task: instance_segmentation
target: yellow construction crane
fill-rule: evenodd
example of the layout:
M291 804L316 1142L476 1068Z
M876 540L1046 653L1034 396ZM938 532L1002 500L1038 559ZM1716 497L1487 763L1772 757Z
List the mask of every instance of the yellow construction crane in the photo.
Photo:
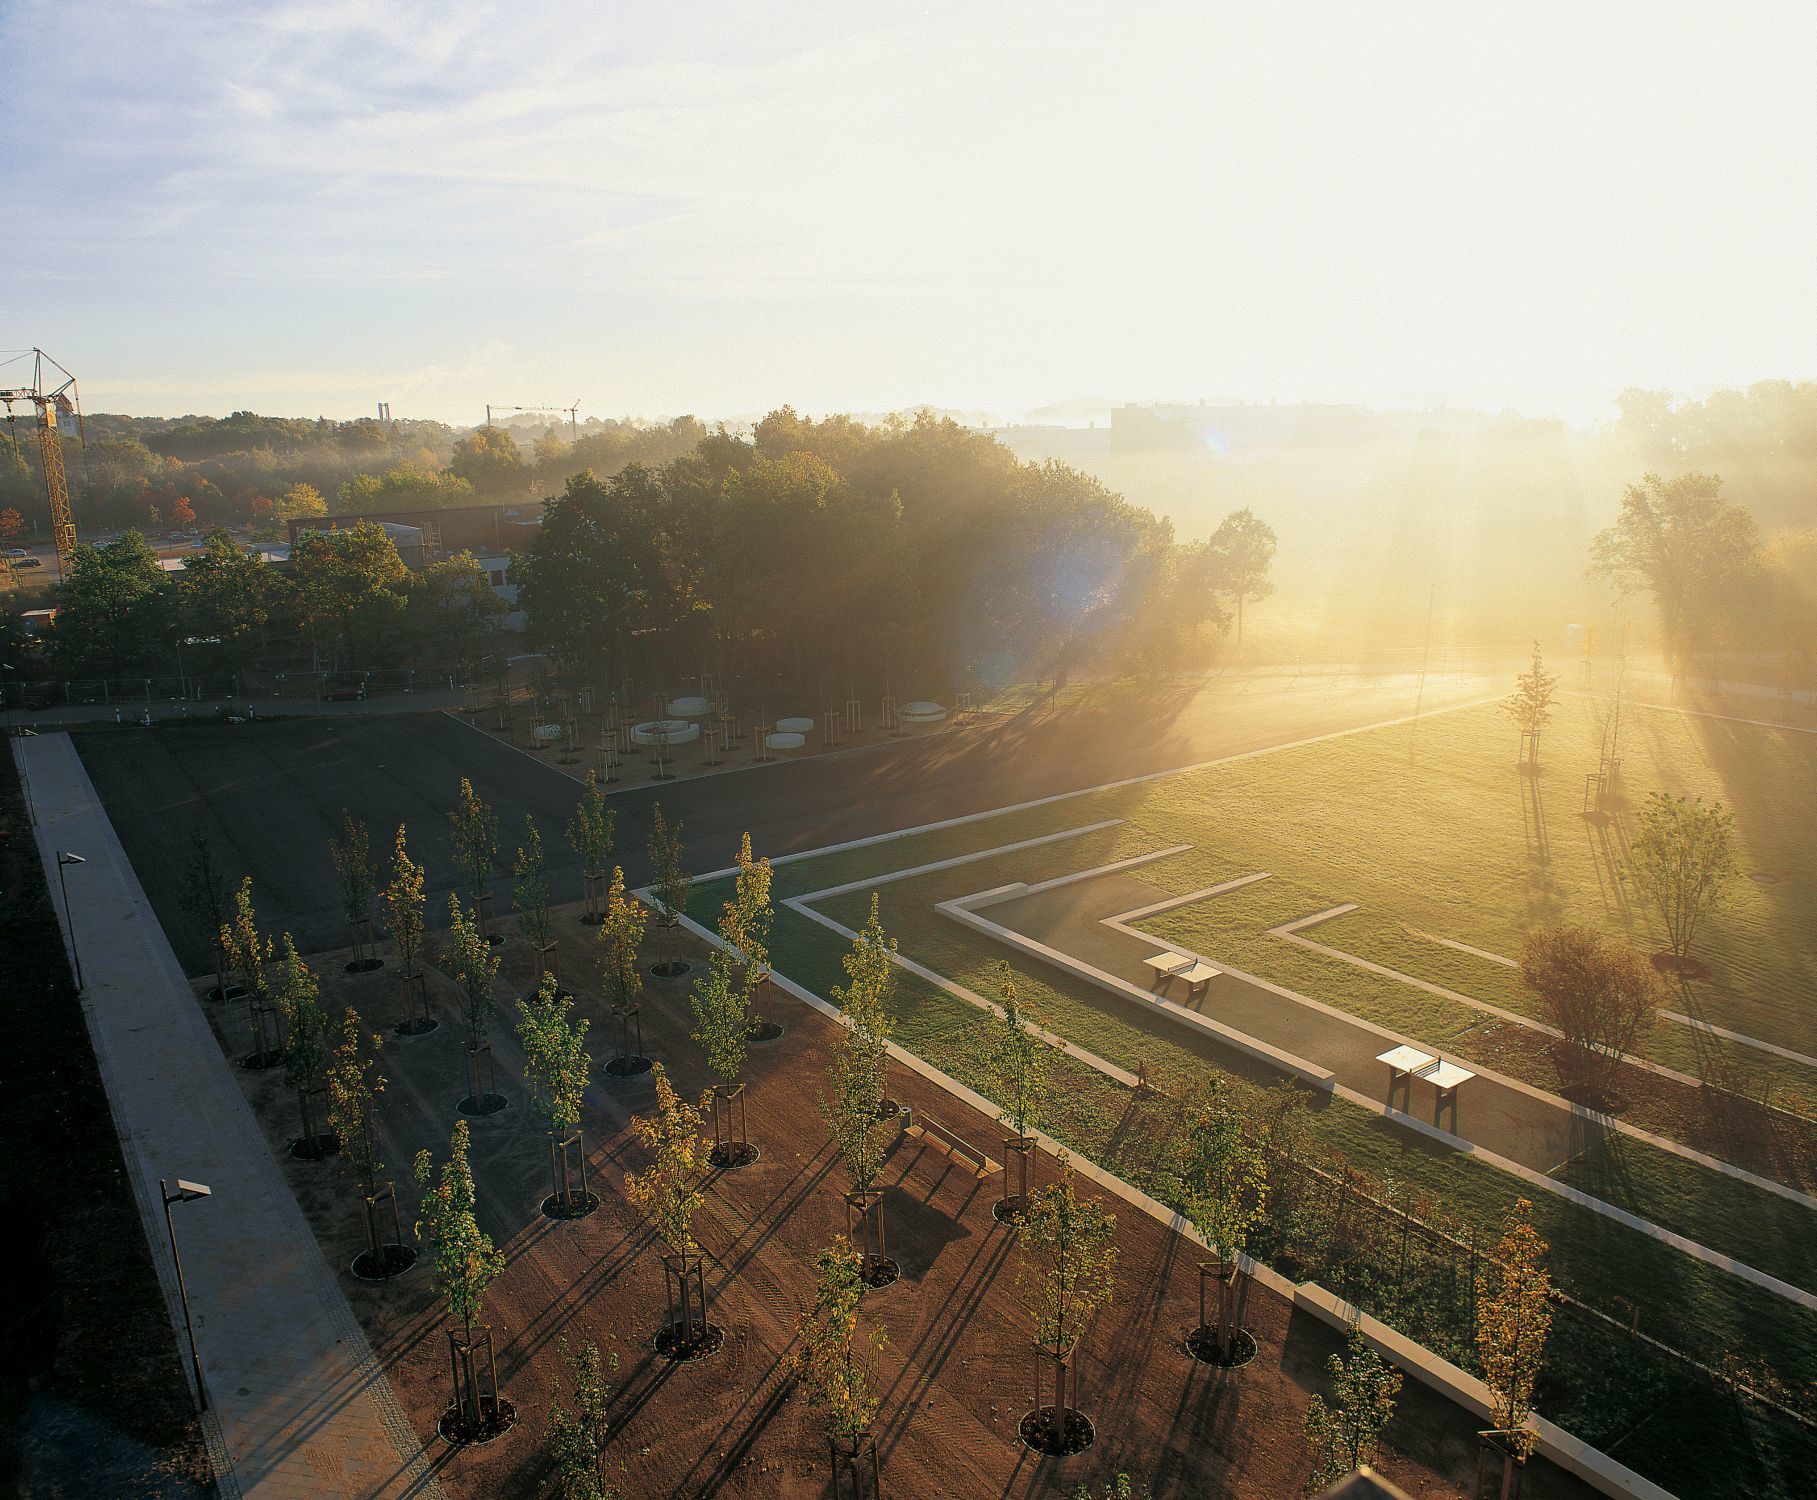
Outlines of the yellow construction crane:
M32 383L27 387L0 388L0 404L4 404L9 433L16 433L14 403L30 403L34 411L55 546L59 582L67 578L77 541L63 459L59 417L75 417L79 438L85 444L76 378L36 347L19 355L32 358Z

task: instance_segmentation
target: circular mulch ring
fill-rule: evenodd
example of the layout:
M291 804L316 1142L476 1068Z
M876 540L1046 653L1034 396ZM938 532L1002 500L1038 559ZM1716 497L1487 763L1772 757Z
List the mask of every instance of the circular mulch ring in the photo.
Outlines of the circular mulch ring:
M456 1106L459 1113L470 1118L481 1118L500 1112L508 1106L509 1100L505 1095L488 1093L478 1101L471 1095L463 1097Z
M1650 961L1657 971L1679 977L1695 979L1709 979L1710 971L1702 961L1687 955L1683 956L1664 951L1653 953Z
M269 1069L278 1065L282 1059L281 1049L269 1049L250 1054L240 1059L240 1067L250 1071L260 1071Z
M400 1245L387 1246L377 1257L371 1250L361 1252L350 1264L350 1274L356 1279L369 1282L381 1282L391 1280L409 1270L417 1263L418 1253L414 1248Z
M569 1204L563 1205L553 1193L543 1199L540 1207L544 1217L558 1221L569 1221L582 1219L595 1212L600 1206L601 1199L592 1192L571 1195Z
M893 1098L886 1097L878 1104L876 1118L880 1120L885 1120L900 1115L900 1104Z
M397 1023L392 1028L394 1035L403 1038L417 1037L429 1034L439 1028L440 1022L435 1018L429 1018Z
M771 1019L754 1023L747 1031L747 1041L754 1043L766 1043L780 1038L784 1033L785 1029L782 1024Z
M502 1436L515 1425L516 1413L514 1403L500 1396L494 1403L482 1403L483 1416L478 1424L464 1423L459 1416L458 1409L452 1403L437 1422L439 1436L454 1446L482 1446Z
M300 1161L311 1162L323 1160L340 1152L342 1143L337 1133L331 1132L321 1132L315 1139L314 1143L306 1143L300 1138L292 1141L287 1152L292 1158Z
M710 1165L719 1170L738 1170L754 1164L760 1157L759 1147L747 1142L735 1144L730 1147L715 1146L710 1152L708 1158Z
M893 1258L872 1255L868 1257L861 1277L867 1290L879 1290L900 1280L901 1271L898 1263Z
M500 947L505 943L505 939L503 935L495 933L487 933L483 935L483 941L490 947Z
M650 1058L639 1055L612 1059L604 1065L602 1071L609 1076L626 1078L640 1075L651 1070L652 1062Z
M1198 1362L1222 1368L1237 1368L1253 1360L1257 1353L1256 1341L1248 1330L1238 1329L1229 1351L1220 1350L1214 1329L1202 1326L1188 1334L1183 1342L1185 1351Z
M349 960L343 964L343 972L350 975L369 973L384 967L384 959L375 957L370 957L365 959Z
M1053 1407L1041 1407L1023 1416L1018 1425L1019 1436L1031 1451L1047 1456L1062 1457L1084 1452L1095 1441L1095 1429L1089 1418L1078 1412L1068 1412L1064 1430L1058 1430Z
M692 1338L684 1342L680 1324L669 1324L657 1332L652 1341L655 1352L675 1362L691 1361L710 1357L722 1347L725 1341L725 1331L716 1325L707 1323L695 1326Z
M1012 1228L1020 1228L1025 1212L1025 1205L1020 1196L1011 1196L998 1201L992 1207L992 1214L997 1223Z
M651 966L649 972L652 976L663 978L679 977L691 972L692 964L684 960L673 960Z
M603 919L598 916L582 913L577 920L581 925L594 926L600 925Z

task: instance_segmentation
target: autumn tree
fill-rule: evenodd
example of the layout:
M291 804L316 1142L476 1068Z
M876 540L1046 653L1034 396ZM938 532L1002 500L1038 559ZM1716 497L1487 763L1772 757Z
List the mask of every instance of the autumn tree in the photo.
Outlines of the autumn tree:
M876 1191L876 1181L894 1133L885 1099L885 1079L894 982L894 942L886 938L881 925L877 895L872 893L870 919L843 960L849 983L832 991L843 1009L846 1024L836 1042L828 1070L829 1090L820 1105L851 1186L846 1196L849 1238L859 1253L867 1281L876 1286L896 1278L896 1264L887 1257L882 1194Z
M567 825L566 838L581 861L585 903L585 921L594 925L602 920L603 889L605 882L605 861L612 851L615 826L615 810L609 806L607 796L592 770L587 770L585 778L585 790L576 810L575 816Z
M532 817L526 816L526 842L518 849L514 863L512 892L522 934L531 943L536 965L536 983L540 986L546 972L554 973L552 933L551 894L540 833Z
M1062 1157L1060 1180L1030 1193L1018 1243L1017 1288L1032 1325L1036 1359L1034 1411L1024 1421L1024 1437L1038 1452L1072 1453L1089 1441L1077 1403L1077 1343L1096 1314L1115 1293L1116 1218L1095 1201L1078 1197L1071 1165Z
M749 1143L744 1085L740 1080L747 1055L751 1029L749 974L741 981L736 978L730 948L722 933L722 943L712 951L706 970L691 986L690 1001L695 1023L691 1038L705 1051L708 1068L719 1081L710 1090L714 1127L713 1165L725 1170L745 1166L756 1160L758 1151Z
M1403 1377L1366 1344L1359 1326L1353 1323L1347 1333L1347 1356L1332 1354L1327 1362L1333 1385L1331 1402L1315 1393L1303 1420L1303 1433L1313 1453L1314 1465L1308 1488L1322 1490L1375 1458L1380 1436L1392 1416Z
M437 1175L429 1151L420 1151L414 1163L414 1177L423 1191L416 1236L429 1242L435 1257L437 1286L448 1312L462 1323L460 1335L449 1332L453 1369L454 1406L444 1422L444 1434L457 1441L475 1441L498 1429L506 1415L499 1395L489 1328L475 1341L474 1320L483 1312L486 1290L505 1268L505 1259L477 1223L475 1189L469 1162L469 1127L463 1119L453 1126L448 1156Z
M1000 1108L998 1121L1014 1133L1005 1143L1006 1154L1017 1157L1018 1189L1014 1196L1006 1195L994 1210L1001 1220L1019 1216L1029 1200L1038 1159L1035 1138L1029 1134L1030 1123L1047 1105L1053 1051L1032 1012L1020 1002L1014 973L1007 962L999 960L992 972L1000 1003L982 1029L981 1060Z
M1542 1017L1564 1035L1560 1069L1571 1080L1574 1096L1605 1109L1618 1103L1615 1087L1623 1062L1654 1025L1665 994L1657 970L1643 955L1587 926L1549 926L1527 934L1519 964L1522 981L1539 999Z
M1512 1468L1525 1462L1538 1440L1530 1425L1534 1387L1543 1368L1550 1328L1552 1287L1546 1260L1548 1245L1531 1224L1531 1202L1519 1198L1507 1216L1496 1250L1476 1272L1476 1347L1484 1378L1491 1392L1493 1428L1484 1441L1502 1456L1503 1494ZM1479 1494L1485 1476L1479 1461Z
M674 933L686 908L691 881L684 864L680 822L670 827L664 817L660 804L653 806L653 827L646 846L653 877L651 889L656 901L660 925L664 934L664 957L651 971L667 978L686 971L686 965L674 956Z
M462 994L470 1093L459 1105L464 1114L483 1115L505 1108L506 1100L496 1090L496 1072L491 1053L490 1028L495 1009L492 986L500 961L488 945L475 920L463 912L457 897L449 896L451 942L448 961Z
M543 1210L552 1217L575 1218L591 1212L599 1201L587 1189L584 1137L579 1125L590 1065L584 1044L590 1021L572 1015L572 998L556 986L553 976L545 975L535 996L518 1000L518 1036L525 1059L525 1078L534 1107L547 1122L553 1191Z
M1637 832L1630 846L1632 876L1640 891L1658 910L1666 931L1671 956L1680 970L1689 969L1688 954L1693 940L1704 921L1722 905L1736 870L1733 817L1719 801L1705 804L1700 796L1692 799L1654 791L1639 815Z
M643 986L640 952L647 922L644 904L627 894L622 867L614 867L597 936L603 952L602 977L610 995L616 1033L616 1055L606 1070L624 1076L643 1071L649 1062L643 1053L639 999Z
M568 1388L565 1398L560 1377L553 1378L546 1444L554 1472L557 1500L615 1500L616 1494L605 1476L605 1458L611 1427L609 1408L613 1389L609 1377L617 1372L617 1354L603 1356L596 1343L590 1340L575 1352L563 1339L560 1350Z
M365 823L342 809L342 836L328 840L344 914L349 924L351 939L351 958L348 971L359 972L378 967L382 961L371 955L370 918L375 881L370 855L368 830Z
M1233 1362L1238 1354L1236 1317L1241 1261L1251 1230L1263 1219L1268 1199L1267 1169L1257 1137L1219 1079L1214 1079L1209 1089L1187 1103L1187 1122L1177 1167L1181 1209L1216 1257L1215 1264L1200 1264L1200 1326L1188 1341L1195 1355L1223 1365ZM1218 1315L1214 1330L1206 1315L1205 1284L1209 1273L1218 1286Z
M1545 672L1539 645L1535 641L1530 667L1516 678L1516 692L1502 702L1504 711L1516 724L1521 736L1520 764L1536 768L1539 763L1539 743L1541 731L1550 720L1559 678Z
M218 1001L226 999L226 953L223 944L223 929L231 916L233 900L232 888L215 854L213 844L199 828L190 835L190 857L185 864L180 891L180 902L185 913L207 933L214 960L216 983L209 997Z
M455 853L472 890L475 918L482 937L490 943L485 914L491 896L487 887L496 872L499 834L497 817L489 805L478 798L468 778L461 777L457 805L448 813Z
M274 956L274 944L260 932L252 900L252 879L247 875L235 893L231 912L220 932L220 941L227 967L248 998L253 1051L243 1062L250 1068L274 1067L281 1059L282 1040L278 1016L268 979L269 968Z
M702 1261L693 1226L704 1200L699 1181L707 1166L708 1150L702 1137L702 1111L676 1094L661 1063L652 1066L655 1113L632 1117L632 1131L650 1159L644 1171L627 1175L626 1192L632 1203L644 1214L666 1249L664 1259L667 1317L657 1345L672 1357L685 1359L717 1345L707 1318Z
M327 1018L320 1005L319 982L297 951L290 933L283 934L282 976L274 997L286 1029L282 1058L286 1084L296 1092L303 1132L293 1154L303 1159L316 1160L335 1149L330 1140L319 1135L313 1097L321 1088L320 1078L327 1059Z
M418 1035L434 1029L438 1023L430 1016L426 980L417 966L422 953L426 917L425 868L409 857L405 824L400 824L396 832L390 879L384 892L387 926L398 953L403 1015L396 1029L400 1035Z
M768 1017L765 1003L771 977L769 943L774 914L771 898L772 870L769 859L754 860L749 833L744 833L736 859L733 899L725 904L719 931L737 949L743 960L747 975L747 986L753 998L753 1040L768 1040L780 1035L783 1028Z
M861 1338L856 1314L867 1281L861 1257L846 1241L838 1240L816 1254L816 1302L797 1319L795 1370L811 1406L825 1413L836 1494L844 1494L840 1471L850 1475L854 1496L865 1488L860 1474L868 1473L871 1494L879 1493L878 1458L869 1429L879 1409L879 1358L888 1340L887 1330L878 1322Z
M386 1279L408 1268L417 1259L415 1250L403 1244L393 1184L381 1180L386 1167L379 1153L376 1107L387 1081L376 1069L381 1037L364 1032L358 1012L350 1007L344 1013L341 1040L330 1055L325 1077L329 1124L342 1144L342 1167L352 1177L361 1196L367 1248L353 1265L354 1274L364 1279Z

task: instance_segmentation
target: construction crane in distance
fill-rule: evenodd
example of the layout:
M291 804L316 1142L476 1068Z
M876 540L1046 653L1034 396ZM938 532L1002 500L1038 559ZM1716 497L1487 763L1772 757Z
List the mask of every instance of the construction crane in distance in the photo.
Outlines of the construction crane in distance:
M488 403L486 407L486 427L493 427L493 413L533 414L565 414L570 422L571 440L577 436L577 414L580 403L578 400L569 407L537 406L507 406Z
M14 357L32 359L32 380L30 386L0 388L0 402L5 408L10 436L16 434L15 402L33 406L53 533L59 582L67 580L77 542L63 458L59 416L74 416L81 444L86 445L76 378L39 349L33 348Z

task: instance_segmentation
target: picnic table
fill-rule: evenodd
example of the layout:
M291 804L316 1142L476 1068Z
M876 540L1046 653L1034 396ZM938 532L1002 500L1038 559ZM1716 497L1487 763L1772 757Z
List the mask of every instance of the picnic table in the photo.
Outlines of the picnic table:
M1210 981L1222 974L1222 970L1202 960L1165 950L1145 958L1144 963L1154 974L1153 986L1163 989L1168 980L1178 978L1187 984L1189 1003L1208 986Z
M1376 1060L1387 1067L1389 1075L1388 1101L1391 1106L1396 1088L1404 1080L1408 1093L1408 1103L1410 1111L1412 1080L1418 1078L1432 1083L1436 1091L1435 1124L1447 1105L1451 1108L1455 1126L1458 1089L1477 1075L1455 1063L1436 1057L1408 1044L1402 1044L1377 1055Z

